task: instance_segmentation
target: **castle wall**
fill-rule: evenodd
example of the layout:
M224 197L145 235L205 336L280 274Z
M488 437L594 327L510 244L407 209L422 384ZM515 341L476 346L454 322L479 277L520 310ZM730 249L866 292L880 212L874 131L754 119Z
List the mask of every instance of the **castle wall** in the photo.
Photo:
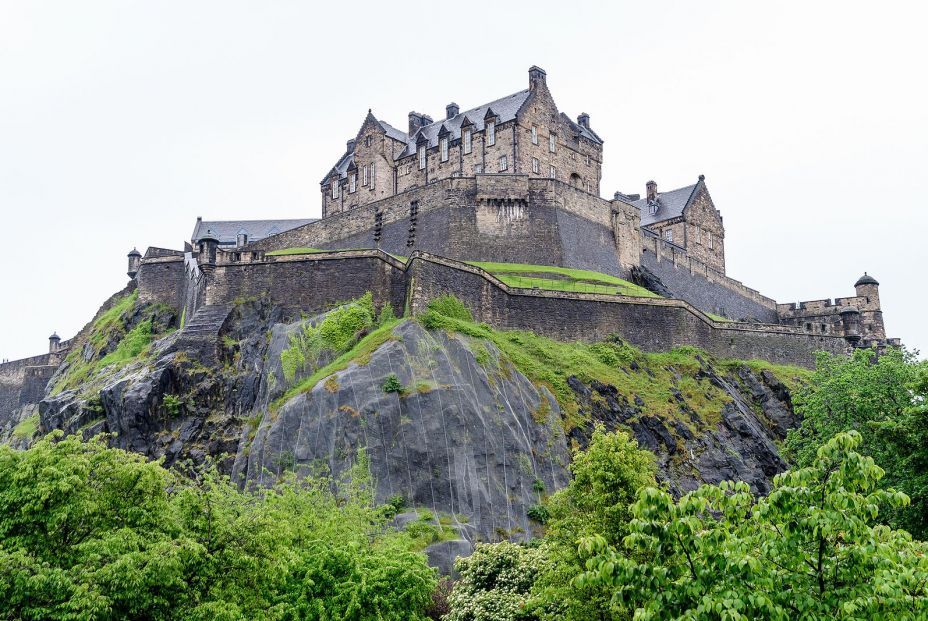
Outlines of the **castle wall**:
M331 254L269 257L263 262L219 263L209 272L203 303L208 304L229 304L242 299L266 297L292 312L318 313L329 309L338 304L359 297L370 290L377 308L388 302L392 305L396 314L402 315L405 303L406 277L402 263L382 253L366 251Z
M159 256L145 259L141 262L136 279L138 284L139 302L143 304L154 304L161 303L169 306L180 313L185 301L185 266L183 252L178 255Z
M40 401L44 396L44 392L49 380L52 376L66 351L53 354L46 354L8 362L0 364L0 427L4 426L10 419L16 410L24 405Z
M416 257L410 263L411 282L410 307L413 313L424 312L430 300L444 294L456 295L473 312L475 319L503 329L526 329L559 340L601 340L613 334L646 351L665 351L677 346L688 345L699 347L717 356L741 359L762 359L777 363L813 366L815 351L826 351L837 354L846 351L847 341L838 337L805 334L787 327L713 322L683 301L511 289L476 269L433 256Z
M778 323L777 305L775 301L712 268L689 255L685 250L652 235L642 234L642 245L641 264L658 276L676 298L686 301L700 309L737 320L750 319L770 324Z
M556 265L586 269L622 276L637 260L639 241L637 227L613 228L613 209L620 209L623 222L634 218L634 206L609 202L582 190L554 180L530 178L524 175L479 175L475 177L448 179L336 215L251 244L248 249L268 250L297 247L342 249L379 247L387 252L405 256L418 249L460 260L481 260ZM418 206L414 217L411 211L414 201Z

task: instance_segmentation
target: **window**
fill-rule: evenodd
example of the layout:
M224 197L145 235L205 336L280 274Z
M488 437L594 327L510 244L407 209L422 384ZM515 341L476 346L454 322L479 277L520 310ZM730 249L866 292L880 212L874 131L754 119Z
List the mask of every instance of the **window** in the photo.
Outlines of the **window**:
M556 170L555 166L551 165L549 168L549 177L552 179L556 179Z
M369 164L370 170L370 189L373 190L374 188L374 164L373 162Z
M713 249L714 245L713 244L713 237L711 232L707 232L707 244L709 249Z
M698 225L696 226L695 227L695 242L698 243L702 243L701 234L701 229Z
M556 152L556 144L557 140L555 134L551 133L550 135L549 133L549 150L552 154Z
M339 198L339 185L337 180L333 180L331 188L331 193L332 199L336 199Z
M586 162L587 166L591 166L592 164L591 156L587 154L586 158Z
M537 127L533 125L531 128L531 138L532 144L538 145L538 138Z
M673 242L673 232L671 229L667 229L666 231L665 229L664 235L665 239L669 242Z
M506 155L504 155L499 158L499 172L507 171L508 167L508 159Z
M372 141L372 137L369 135L365 137L365 146L369 147L370 146L371 146Z
M349 177L349 192L354 193L357 188L357 172L352 172Z
M649 214L653 215L654 214L658 211L658 204L653 202L649 204Z
M419 170L424 170L426 167L426 148L424 144L418 148L418 154Z
M448 138L444 138L440 139L440 156L442 162L448 161L449 157L449 151Z
M472 133L470 129L466 129L462 134L463 150L464 154L470 154L472 151Z
M474 169L475 174L479 174L483 173L483 165L481 164L475 164Z
M536 158L532 158L532 171L535 175L540 173L540 164L538 159Z
M495 121L488 121L486 125L486 135L487 145L491 146L495 145L496 140L495 127Z
M369 170L367 166L365 165L362 169L362 186L368 186L370 181L369 176Z

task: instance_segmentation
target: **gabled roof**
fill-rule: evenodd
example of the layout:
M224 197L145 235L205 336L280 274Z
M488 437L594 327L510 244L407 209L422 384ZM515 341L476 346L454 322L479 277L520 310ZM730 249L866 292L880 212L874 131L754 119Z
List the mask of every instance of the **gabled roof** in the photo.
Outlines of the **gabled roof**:
M198 218L190 240L195 243L204 236L208 230L212 236L217 239L221 245L236 244L238 233L246 233L249 242L265 238L315 221L316 219L251 220L221 221L204 221Z
M646 226L682 216L684 210L695 196L695 191L699 183L666 192L657 193L657 209L655 213L651 213L651 208L646 197L632 202L640 211L641 219L640 226Z
M561 114L562 119L567 122L574 132L597 144L602 144L603 142L601 138L591 129L583 126L570 119L563 111Z

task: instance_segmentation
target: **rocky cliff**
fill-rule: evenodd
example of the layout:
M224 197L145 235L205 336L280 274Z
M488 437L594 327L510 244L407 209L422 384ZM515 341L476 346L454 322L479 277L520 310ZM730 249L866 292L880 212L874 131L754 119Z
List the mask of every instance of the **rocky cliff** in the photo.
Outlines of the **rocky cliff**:
M736 477L765 492L773 475L786 467L775 446L794 422L789 387L801 379L802 370L756 363L714 360L693 349L646 355L616 340L600 344L558 343L523 332L501 333L469 321L465 311L436 309L419 319L399 318L363 299L316 317L285 317L280 309L262 300L245 300L229 306L203 307L180 328L178 318L166 308L141 306L130 293L84 332L50 383L42 402L0 413L1 439L27 445L32 438L56 429L87 435L110 432L113 444L173 463L196 465L211 459L245 485L269 485L289 474L344 473L362 448L367 453L380 500L413 510L428 509L455 533L437 554L455 555L476 541L527 537L540 527L529 516L543 495L566 485L571 448L584 446L596 424L627 430L656 455L661 479L676 493L703 483Z

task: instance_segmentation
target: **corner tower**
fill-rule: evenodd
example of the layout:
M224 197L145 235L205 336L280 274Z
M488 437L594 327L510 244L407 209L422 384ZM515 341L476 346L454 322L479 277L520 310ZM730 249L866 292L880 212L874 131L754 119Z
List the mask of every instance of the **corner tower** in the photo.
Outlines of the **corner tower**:
M878 339L882 340L886 338L879 295L879 283L876 279L865 272L855 283L855 289L858 300L857 304L861 314L861 328L862 336L867 340Z

